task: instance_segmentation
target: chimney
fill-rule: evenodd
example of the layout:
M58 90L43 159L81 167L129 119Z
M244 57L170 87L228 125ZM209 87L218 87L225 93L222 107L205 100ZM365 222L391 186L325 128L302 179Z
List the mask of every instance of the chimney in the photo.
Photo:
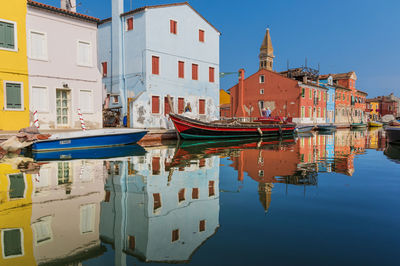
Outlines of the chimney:
M235 114L235 117L245 117L244 106L243 108L244 88L244 76L245 72L244 69L240 69L239 72L239 81L237 89L238 90L236 94L237 96L237 106Z
M76 0L61 0L61 9L67 10L69 11L76 12Z

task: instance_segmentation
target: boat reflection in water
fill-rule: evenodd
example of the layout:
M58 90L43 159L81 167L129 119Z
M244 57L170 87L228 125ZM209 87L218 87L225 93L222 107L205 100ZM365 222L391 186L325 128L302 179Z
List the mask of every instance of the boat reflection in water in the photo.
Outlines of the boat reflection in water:
M0 265L33 265L48 264L73 265L88 261L95 263L112 261L110 265L125 265L135 259L145 262L185 263L192 261L193 255L202 252L200 246L210 244L209 240L220 233L220 194L227 190L220 186L220 171L230 168L237 170L237 176L228 176L232 181L241 183L248 178L257 182L257 194L262 207L256 211L268 211L271 206L272 192L283 185L294 188L311 187L316 189L320 178L334 172L347 175L354 174L354 159L368 148L381 150L382 134L364 131L339 130L331 134L310 134L302 136L298 139L261 139L195 142L187 141L169 146L146 148L138 153L123 153L124 157L108 159L88 160L84 159L40 162L40 168L32 171L18 169L30 158L18 158L0 162L0 228L2 236ZM391 145L386 148L385 155L399 163L399 148ZM228 161L230 165L221 165L221 157Z
M384 154L391 160L399 164L400 164L400 145L392 144L388 144L385 150L384 149Z

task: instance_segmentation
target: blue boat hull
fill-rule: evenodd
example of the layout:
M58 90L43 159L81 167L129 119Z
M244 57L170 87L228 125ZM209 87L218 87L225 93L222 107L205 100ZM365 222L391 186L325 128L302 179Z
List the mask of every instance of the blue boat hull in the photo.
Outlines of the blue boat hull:
M62 160L85 159L97 159L114 158L132 156L138 156L145 155L146 151L141 146L137 144L132 145L114 146L110 147L100 148L80 149L59 151L41 152L33 152L32 156L35 161L43 161Z
M84 136L76 138L69 138L54 140L39 141L34 143L32 147L32 151L35 152L64 151L65 150L86 149L117 146L126 145L137 143L141 139L142 139L147 132L145 130L140 132L129 133L121 134L105 135L91 136Z

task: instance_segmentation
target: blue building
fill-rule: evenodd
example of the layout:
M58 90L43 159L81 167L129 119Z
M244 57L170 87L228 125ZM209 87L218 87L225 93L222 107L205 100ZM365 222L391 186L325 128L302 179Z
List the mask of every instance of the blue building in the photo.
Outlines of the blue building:
M320 79L320 85L328 89L327 93L326 106L326 111L327 109L326 116L326 122L329 123L335 123L335 88L333 85L333 77L330 75L325 75L324 74L324 79Z
M103 69L103 89L109 100L109 107L122 107L122 114L128 116L129 127L142 128L173 128L172 123L168 117L170 107L167 96L171 96L173 108L176 113L182 113L189 102L194 118L208 121L219 118L219 44L220 32L186 2L143 7L124 13L123 6L123 0L112 0L112 18L106 19L100 22L98 28L98 66Z

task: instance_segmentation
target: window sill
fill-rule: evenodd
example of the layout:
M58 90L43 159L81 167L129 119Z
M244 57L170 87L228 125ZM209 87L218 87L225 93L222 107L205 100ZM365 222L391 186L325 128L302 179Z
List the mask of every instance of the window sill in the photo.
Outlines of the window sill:
M49 62L48 58L39 58L29 57L30 60L41 61L45 62Z
M24 109L13 109L3 108L3 111L17 111L18 112L25 111L25 107Z
M2 47L0 47L0 50L8 51L13 52L18 52L18 48L11 49Z
M94 67L91 65L77 64L77 66L81 67L92 68Z

